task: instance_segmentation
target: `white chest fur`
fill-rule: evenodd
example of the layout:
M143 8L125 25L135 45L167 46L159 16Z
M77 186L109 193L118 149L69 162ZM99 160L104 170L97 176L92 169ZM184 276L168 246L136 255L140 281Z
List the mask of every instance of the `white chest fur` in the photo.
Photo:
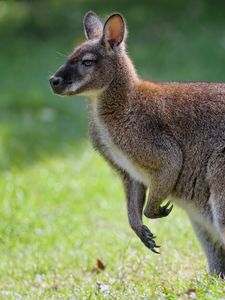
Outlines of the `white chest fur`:
M98 106L98 105L97 101L93 101L91 105L94 122L101 140L101 143L104 144L107 150L107 153L112 161L118 166L124 170L134 179L146 185L147 186L149 186L149 179L145 172L135 166L131 159L127 156L125 152L120 149L119 148L113 141L107 128L107 126L104 122L99 115Z

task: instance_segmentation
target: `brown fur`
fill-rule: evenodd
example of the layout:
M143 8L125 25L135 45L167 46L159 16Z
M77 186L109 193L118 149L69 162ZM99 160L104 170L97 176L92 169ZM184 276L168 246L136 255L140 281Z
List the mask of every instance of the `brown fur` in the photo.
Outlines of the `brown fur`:
M89 40L76 49L65 64L59 69L51 80L54 92L61 94L87 94L89 98L89 133L94 146L120 175L123 181L126 194L129 220L131 226L146 246L156 253L157 249L152 233L142 222L142 210L144 205L147 189L149 189L147 202L144 213L149 218L163 217L170 213L172 206L167 205L161 206L162 202L169 197L176 203L186 210L207 255L210 273L218 273L225 274L225 189L224 185L225 169L225 84L213 83L161 83L141 80L136 73L132 63L125 51L124 41L126 33L125 20L118 14L112 15L103 25L97 15L91 12L85 16L84 22L86 34ZM88 53L96 54L96 62L91 62L91 66L84 68L82 58ZM52 83L57 78L62 78L60 85ZM71 62L76 65L71 68Z

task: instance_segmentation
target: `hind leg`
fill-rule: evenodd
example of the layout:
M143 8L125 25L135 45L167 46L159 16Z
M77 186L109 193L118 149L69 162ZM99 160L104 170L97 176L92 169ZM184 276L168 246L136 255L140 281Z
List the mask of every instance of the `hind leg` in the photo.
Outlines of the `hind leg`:
M225 246L225 190L221 196L222 192L218 194L218 191L215 191L211 190L211 195L209 201L211 206L213 217L213 221L216 228L220 236L222 242Z
M221 245L220 241L216 240L216 237L211 235L207 230L207 229L200 224L200 223L195 220L194 220L189 216L193 227L199 240L206 255L208 263L208 271L210 275L217 274L222 278L224 278L225 274L225 246Z
M225 154L225 150L224 146L219 148L217 148L210 158L207 168L207 177L209 184L210 192L209 205L210 203L213 218L213 222L219 234L222 241L225 246Z

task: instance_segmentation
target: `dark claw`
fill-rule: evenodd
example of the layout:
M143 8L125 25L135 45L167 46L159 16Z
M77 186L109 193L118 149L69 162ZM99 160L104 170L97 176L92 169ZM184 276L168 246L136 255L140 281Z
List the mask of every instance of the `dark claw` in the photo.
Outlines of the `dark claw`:
M156 251L154 248L150 250L157 254L160 254L160 252Z
M164 209L168 208L169 204L170 206L170 201L168 201L163 207Z
M173 208L173 204L169 203L171 202L167 202L164 206L160 206L160 215L163 217L168 216L172 210ZM169 205L171 204L171 206Z
M151 218L158 218L165 217L169 215L173 208L173 204L172 204L169 202L168 202L163 206L159 206L159 211L154 213L154 217Z
M140 237L142 241L145 245L148 248L155 253L160 254L155 248L159 248L161 246L156 245L155 241L154 240L155 237L154 236L148 228L147 226L143 225L142 226L141 235Z
M153 219L165 217L169 215L173 208L173 205L169 202L167 202L164 206L160 206L153 208L149 211L146 211L145 209L144 213L146 217Z

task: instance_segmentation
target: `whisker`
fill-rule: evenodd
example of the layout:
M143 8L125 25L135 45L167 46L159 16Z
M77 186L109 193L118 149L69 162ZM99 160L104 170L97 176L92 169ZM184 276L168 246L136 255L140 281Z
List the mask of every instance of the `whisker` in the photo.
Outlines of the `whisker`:
M68 54L67 54L57 51L56 54L60 56L67 57L68 57Z

